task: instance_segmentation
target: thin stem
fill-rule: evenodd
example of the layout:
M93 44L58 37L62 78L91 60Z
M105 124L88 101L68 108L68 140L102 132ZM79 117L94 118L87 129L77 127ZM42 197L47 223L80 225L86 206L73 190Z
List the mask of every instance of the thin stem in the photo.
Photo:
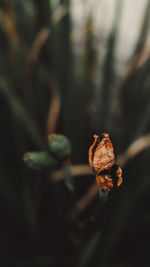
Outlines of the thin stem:
M116 160L119 166L123 167L127 162L128 160L132 159L138 154L145 149L150 146L150 134L143 136L134 141L128 148L125 153L121 154L123 155L118 156L117 160Z
M88 175L92 175L93 173L93 169L92 171L91 167L87 164L83 165L79 165L71 166L71 171L73 176ZM64 176L64 172L63 174L62 170L58 170L60 171L56 171L51 174L50 181L53 183L57 182L64 179L65 178Z

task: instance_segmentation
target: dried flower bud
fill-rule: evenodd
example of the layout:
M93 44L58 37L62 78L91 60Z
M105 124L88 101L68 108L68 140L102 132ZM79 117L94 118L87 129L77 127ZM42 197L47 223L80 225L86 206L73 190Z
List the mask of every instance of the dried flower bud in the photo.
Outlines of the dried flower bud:
M93 169L96 175L96 182L99 187L106 191L110 191L112 188L120 186L122 182L122 172L121 168L116 165L115 162L115 158L113 146L108 134L106 133L105 133L100 136L94 135L94 141L89 150L89 163L90 165Z

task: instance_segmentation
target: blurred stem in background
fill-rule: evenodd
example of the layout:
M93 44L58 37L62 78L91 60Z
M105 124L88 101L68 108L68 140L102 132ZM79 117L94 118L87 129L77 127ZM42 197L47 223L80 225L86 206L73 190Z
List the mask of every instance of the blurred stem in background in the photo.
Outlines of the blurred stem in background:
M143 21L140 32L139 36L135 50L135 55L137 54L144 49L148 35L150 26L150 1L148 0L147 3L145 10L145 13L143 15Z

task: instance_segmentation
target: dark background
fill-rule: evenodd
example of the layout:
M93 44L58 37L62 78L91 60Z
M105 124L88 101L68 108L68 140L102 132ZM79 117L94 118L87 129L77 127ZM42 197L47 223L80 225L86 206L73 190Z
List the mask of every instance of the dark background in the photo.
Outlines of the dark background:
M1 266L71 266L83 267L98 266L141 266L150 262L150 146L147 141L147 147L123 165L123 186L109 193L107 203L101 203L98 194L84 211L76 213L75 202L82 198L95 179L93 175L87 175L75 177L75 193L72 197L63 180L55 183L50 182L51 173L29 169L23 161L24 154L29 151L39 151L45 148L47 133L53 131L67 136L72 145L72 165L88 164L88 150L93 141L92 137L94 133L100 134L107 131L110 135L117 156L125 152L129 145L138 138L149 133L150 129L150 64L149 51L145 44L149 27L149 18L150 10L148 1L138 39L122 79L115 68L115 49L118 35L117 18L119 23L120 1L116 2L116 19L106 42L106 50L101 67L97 60L104 53L99 48L93 29L93 19L91 15L87 18L84 34L78 42L74 42L72 37L72 20L69 7L71 0L58 0L58 7L61 11L58 17L49 0L0 0L0 7L0 258ZM70 220L70 212L75 213L74 217ZM51 116L52 105L56 112ZM101 36L102 29L96 36ZM95 82L99 76L99 82Z

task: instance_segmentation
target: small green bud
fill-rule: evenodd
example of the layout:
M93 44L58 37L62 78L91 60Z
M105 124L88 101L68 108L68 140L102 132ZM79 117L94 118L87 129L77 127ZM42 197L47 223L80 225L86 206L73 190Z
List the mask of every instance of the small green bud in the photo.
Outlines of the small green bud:
M70 156L71 152L71 144L67 137L66 137L62 135L58 135L52 134L53 135L49 135L48 140L48 145L50 152L52 155L53 156L57 159L61 161L65 159Z
M48 168L55 168L57 165L57 161L46 152L42 151L40 152L29 152L25 154L23 159L26 164L31 168L39 170L42 170Z

